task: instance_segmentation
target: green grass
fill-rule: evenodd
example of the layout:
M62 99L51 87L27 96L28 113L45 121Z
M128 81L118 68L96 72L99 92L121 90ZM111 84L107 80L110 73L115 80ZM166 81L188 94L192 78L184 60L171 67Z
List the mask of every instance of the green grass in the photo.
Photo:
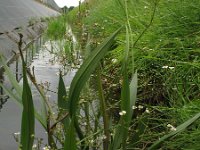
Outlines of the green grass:
M178 0L172 1L164 1L160 0L156 10L155 16L153 22L150 27L145 33L134 48L131 47L131 53L128 60L130 64L134 55L134 67L138 72L138 88L137 105L143 105L147 107L157 106L160 112L156 116L154 108L148 116L155 120L153 125L156 126L153 131L147 118L144 126L150 126L150 127L146 128L142 139L134 145L142 148L142 143L150 142L151 143L166 132L167 128L165 122L172 122L177 126L196 114L195 112L189 117L181 120L178 116L169 110L177 110L181 109L198 98L199 85L199 43L198 45L199 37L199 6L200 4L198 0L191 1L187 0L182 1ZM128 10L126 13L124 2L123 0L119 1L108 0L101 3L92 1L93 7L88 7L88 14L77 21L73 16L79 11L76 9L69 14L70 23L73 27L74 32L85 33L91 37L91 40L94 47L107 35L113 31L118 27L125 24L127 22L127 18L126 14L128 13L128 19L131 29L131 40L133 44L139 35L145 30L151 18L155 1L136 1L138 0L128 1ZM121 71L121 62L123 62L123 55L125 47L124 41L125 37L125 30L117 38L116 42L113 46L113 50L106 57L103 62L104 68L102 71L103 79L107 81L104 86L106 93L107 103L111 103L111 107L117 107L116 110L118 110L118 103L120 96L117 91L121 90L121 83L118 81L122 79L119 75ZM179 139L187 141L182 132L180 136L176 136L171 142L173 146L177 148L179 144L173 141L180 141ZM140 119L133 121L134 127L132 132L137 129L137 123L139 123ZM128 65L129 78L130 80L133 65ZM136 110L136 116L143 118L144 114ZM86 28L83 30L76 25L77 22ZM85 38L83 33L83 36L78 35L80 42ZM166 107L166 111L162 112L162 107ZM170 141L168 141L166 147L170 146ZM112 60L117 60L116 63L112 63ZM133 139L129 139L130 144ZM112 79L113 75L116 79ZM86 43L82 42L83 46ZM194 142L192 142L193 146L194 147Z
M71 26L72 30L79 42L83 57L83 63L77 72L71 84L69 91L65 88L64 82L60 74L58 90L58 112L56 112L57 117L52 116L53 112L46 102L47 113L48 117L41 122L47 131L49 138L49 145L56 150L58 145L65 149L102 149L106 150L127 149L157 149L161 147L163 149L199 149L199 92L200 70L199 60L200 48L199 44L200 36L199 28L200 18L199 14L200 2L197 0L176 0L172 1L156 0L127 0L104 0L100 2L99 0L93 0L74 9L66 16L62 16L50 21L47 36L52 40L56 40L65 43L60 45L59 50L56 54L62 57L65 66L70 62L74 62L73 57L74 50L71 44L70 37L66 35L66 19ZM18 85L10 78L12 82L17 90L18 95L14 95L9 91L10 95L22 103L20 99L21 90L17 89ZM123 26L120 32L116 30ZM53 127L49 122L54 122ZM10 70L6 67L8 74ZM40 114L35 116L39 118Z

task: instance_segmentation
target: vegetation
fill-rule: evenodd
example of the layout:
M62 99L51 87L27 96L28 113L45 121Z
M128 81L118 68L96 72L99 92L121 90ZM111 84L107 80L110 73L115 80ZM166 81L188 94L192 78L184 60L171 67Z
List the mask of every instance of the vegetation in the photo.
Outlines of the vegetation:
M55 117L49 103L46 99L42 89L36 88L40 91L44 105L42 112L32 111L29 112L31 116L35 113L35 116L46 130L48 134L48 146L52 149L63 149L67 150L84 149L105 149L103 150L130 149L161 149L165 150L176 149L199 149L199 145L200 141L199 137L200 129L199 123L200 111L199 93L200 71L199 57L200 51L199 39L200 35L199 30L200 17L199 13L200 3L198 0L170 0L166 1L160 0L100 0L90 0L75 8L71 12L52 21L50 21L47 36L52 40L60 41L65 44L60 46L59 51L63 61L63 65L79 68L71 84L69 89L66 89L61 73L59 78L58 97L58 110ZM12 78L8 68L5 65L6 71L9 75L18 95L14 95L11 91L7 90L10 96L14 98L25 107L24 98L30 91L22 90ZM65 24L67 19L78 41L79 46L72 46L74 42L68 31L69 27ZM78 48L81 49L81 59L73 57ZM37 88L37 83L31 73L27 73ZM25 136L21 135L21 143L25 140ZM79 67L76 59L83 63ZM26 132L33 132L27 127ZM28 87L27 81L23 86Z

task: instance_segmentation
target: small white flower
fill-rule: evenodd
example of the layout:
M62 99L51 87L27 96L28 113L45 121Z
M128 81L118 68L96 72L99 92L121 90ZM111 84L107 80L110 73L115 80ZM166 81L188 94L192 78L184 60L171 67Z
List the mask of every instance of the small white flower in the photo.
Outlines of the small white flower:
M134 110L138 108L136 106L132 106L133 111Z
M50 147L49 146L45 146L44 148L43 146L43 150L50 150Z
M144 6L145 9L149 8L147 7L149 6Z
M176 128L170 124L168 124L167 127L170 128L171 131L176 131Z
M142 105L139 105L138 108L140 110L144 108Z
M122 110L123 111L119 112L119 115L122 116L126 114L126 111Z
M169 67L170 70L171 68L171 70L175 68L176 67Z
M163 69L167 69L169 67L167 66L162 66Z
M33 149L37 148L37 145L35 143L32 147Z
M113 64L116 64L118 60L117 59L113 59L111 60Z
M173 126L171 124L167 124L168 129L169 128Z
M94 143L94 140L89 140L89 143L92 143L90 144Z
M83 125L86 126L87 124L88 123L84 122Z
M175 131L178 130L174 127L170 128L171 131Z
M151 112L147 109L144 111L149 114Z
M103 134L102 139L106 139L107 137L108 136L104 135Z
M112 84L113 87L116 87L118 85L116 84Z
M175 87L173 88L171 89L175 91L178 89Z

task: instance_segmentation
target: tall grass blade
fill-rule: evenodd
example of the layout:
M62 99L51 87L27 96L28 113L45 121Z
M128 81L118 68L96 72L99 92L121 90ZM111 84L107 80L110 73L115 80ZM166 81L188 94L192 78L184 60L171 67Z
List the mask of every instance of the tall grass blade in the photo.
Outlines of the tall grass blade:
M79 100L79 96L82 89L88 79L97 66L100 60L101 60L112 45L115 38L121 29L120 27L117 31L116 31L108 38L93 51L91 52L90 57L87 58L83 63L80 68L77 72L71 84L69 94L69 103L70 115L72 116L76 114L77 105Z
M26 68L24 60L22 60L23 62L23 87L22 98L23 110L22 115L21 132L21 149L24 150L32 150L32 148L34 140L34 129L35 123L34 112L34 108L32 96L31 90L29 86L28 81L26 74Z
M134 80L137 80L137 76L135 75L131 83L136 85L136 86L131 85L131 92L130 90L128 74L128 69L127 71L128 63L128 59L130 46L129 41L129 34L127 26L126 29L126 49L124 55L123 66L122 70L123 78L122 88L121 95L121 111L125 111L125 114L121 116L118 126L116 129L116 133L113 141L110 148L111 150L115 150L120 147L121 144L124 150L126 146L126 141L128 134L128 130L131 119L132 114L131 105L132 104L136 101L137 82ZM130 93L132 94L130 97ZM132 82L136 82L134 83L132 83ZM131 97L132 96L134 97Z
M64 82L62 76L61 71L59 77L58 95L58 106L59 110L58 117L59 119L61 115L64 114L68 113L69 108L69 104L66 98L67 94ZM75 133L74 133L75 131L73 126L72 128L72 123L70 123L70 119L71 118L67 117L61 122L64 124L65 138L65 140L64 145L65 149L73 148L75 146L76 142L74 142Z
M34 111L34 107L31 90L29 85L27 77L25 60L24 59L22 49L21 50L22 45L22 41L23 35L21 34L19 34L20 38L20 40L18 44L18 46L20 53L22 61L23 79L23 84L22 99L23 109L22 113L21 130L21 136L20 145L20 149L25 150L32 150L33 142L34 142L35 122Z
M200 118L200 113L197 114L192 118L188 120L182 124L177 127L175 131L173 131L166 135L161 138L152 145L148 150L157 150L158 148L162 143L163 142L168 139L181 132L184 130L198 119Z
M69 112L70 116L74 118L74 123L76 130L77 133L81 141L84 138L81 130L78 124L78 119L77 121L76 115L78 104L80 93L85 84L89 78L91 74L95 69L108 50L109 50L113 43L115 38L121 29L122 27L117 30L101 44L93 51L92 51L90 55L83 63L73 79L71 85L70 84L69 99ZM84 147L84 142L82 142L82 147Z

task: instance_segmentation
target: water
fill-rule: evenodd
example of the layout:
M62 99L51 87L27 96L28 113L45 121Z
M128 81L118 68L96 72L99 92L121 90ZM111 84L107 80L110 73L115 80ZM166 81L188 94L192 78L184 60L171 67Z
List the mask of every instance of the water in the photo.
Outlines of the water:
M52 51L52 47L50 42L46 42L44 45L40 45L41 41L36 41L36 44L31 48L36 49L38 49L38 45L41 46L40 51L36 50L36 54L32 55L32 50L31 53L27 53L25 54L29 60L28 59L27 62L31 62L30 65L30 70L34 67L34 71L38 84L43 85L48 85L48 89L46 94L49 98L49 99L52 104L56 103L57 99L57 96L56 91L57 93L58 80L59 76L58 75L59 70L63 70L63 66L55 56L55 55L51 53ZM0 113L0 150L13 150L17 149L18 146L14 139L13 135L12 134L20 131L21 117L22 109L13 100L9 99L7 99L7 101L3 106ZM16 76L16 79L20 80L21 77L21 62L19 58L18 58L11 64L10 65L11 70L12 69ZM44 140L44 144L48 143L47 142L47 136L44 130L36 120L36 125L35 129L36 133L35 137L38 138L43 138ZM66 74L64 77L66 87L67 86L69 86L75 74L76 70L70 69ZM40 97L37 91L32 84L31 84L34 101L35 106L39 108L41 106L40 105L39 101ZM8 81L7 80L6 76L5 76L1 78L4 78L4 84L9 84L6 86L10 86ZM1 88L2 93L5 94L2 90ZM33 61L29 61L32 59L33 59ZM20 82L22 85L21 80Z

